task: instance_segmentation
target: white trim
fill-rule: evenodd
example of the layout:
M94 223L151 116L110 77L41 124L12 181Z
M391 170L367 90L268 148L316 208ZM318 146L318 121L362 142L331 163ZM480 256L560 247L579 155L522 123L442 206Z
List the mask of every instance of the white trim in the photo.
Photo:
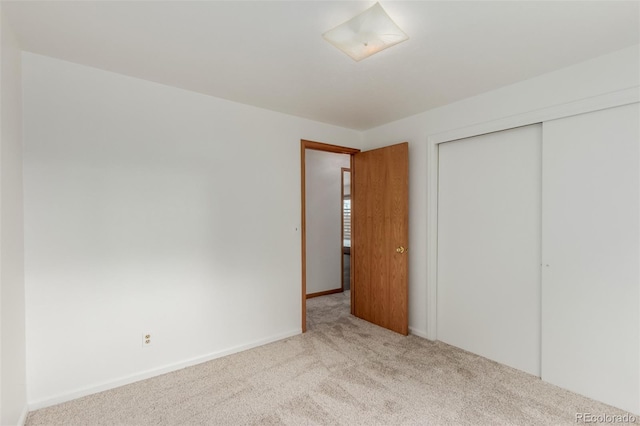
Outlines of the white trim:
M427 338L431 340L437 340L437 252L438 178L438 144L450 141L523 126L567 117L584 113L640 102L640 86L635 86L625 89L547 107L443 132L427 137L427 261L427 321Z
M24 426L26 422L29 411L29 408L26 404L23 408L21 416L19 418L17 425L20 426Z
M486 122L475 124L429 136L428 142L437 144L445 142L528 125L567 117L580 114L640 102L640 86L633 87L557 105L547 107Z
M428 142L427 149L427 253L427 281L426 292L427 298L426 302L427 312L427 334L426 338L430 340L437 340L437 282L438 224L438 145L435 143Z
M418 337L430 340L434 340L433 339L429 339L429 337L427 337L427 332L411 327L409 327L409 333L412 335L418 336Z
M281 340L297 335L302 333L301 328L262 339L246 344L237 346L224 350L172 364L113 380L86 387L70 392L28 403L28 407L30 411L58 404L96 393L112 389L143 380L178 370L236 353Z

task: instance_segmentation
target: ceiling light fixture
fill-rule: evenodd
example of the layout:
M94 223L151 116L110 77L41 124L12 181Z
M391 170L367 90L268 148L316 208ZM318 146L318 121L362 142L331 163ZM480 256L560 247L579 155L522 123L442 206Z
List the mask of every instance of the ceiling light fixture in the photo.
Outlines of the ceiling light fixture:
M392 20L379 3L377 3L368 9L351 19L323 34L323 38L355 60L359 61L392 46L402 42L410 38Z

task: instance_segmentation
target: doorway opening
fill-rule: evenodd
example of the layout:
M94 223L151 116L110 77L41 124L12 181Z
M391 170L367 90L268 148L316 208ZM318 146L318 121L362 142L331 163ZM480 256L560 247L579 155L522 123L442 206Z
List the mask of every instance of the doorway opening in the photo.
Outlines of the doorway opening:
M302 331L307 332L307 317L306 302L308 298L342 292L347 288L351 290L351 271L346 277L345 270L345 263L351 264L350 253L351 241L350 234L350 225L351 185L350 172L354 154L361 151L357 149L304 140L301 140L301 204L302 218L301 222L302 238ZM349 217L345 220L345 205L349 206ZM331 188L327 188L328 182L334 182ZM345 222L349 227L345 234ZM345 197L349 197L345 204Z
M342 261L341 265L342 275L342 291L351 289L351 168L341 168L341 191L342 209L341 216L342 250Z
M319 152L345 154L350 164L351 229L350 248L350 286L349 297L341 300L340 316L347 312L354 316L403 335L408 334L408 185L408 143L405 142L361 152L356 149L302 140L301 144L302 238L302 331L307 331L307 304L308 293L317 291L317 287L310 291L311 283L310 277L314 274L311 259L315 259L309 252L310 245L309 221L313 210L309 204L308 166L307 157ZM335 256L336 266L327 268L337 274L332 280L334 287L328 291L340 292L344 296L340 275L340 258L344 253L344 239L340 241L340 216L344 214L344 200L340 200L340 167L334 175L337 180L338 195L330 197L331 215L335 214L337 224L334 232L320 232L320 239L325 235L335 238L330 248L331 256ZM332 315L317 320L321 322L332 321ZM316 321L315 312L322 312L322 307L318 310L314 309L314 321Z

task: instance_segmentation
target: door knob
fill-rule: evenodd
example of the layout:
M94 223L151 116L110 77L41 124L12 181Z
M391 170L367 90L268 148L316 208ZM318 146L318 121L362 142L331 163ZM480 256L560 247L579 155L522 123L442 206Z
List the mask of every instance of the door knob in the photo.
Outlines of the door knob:
M405 252L406 251L408 250L406 249L402 246L401 246L397 248L396 247L396 252L401 254Z

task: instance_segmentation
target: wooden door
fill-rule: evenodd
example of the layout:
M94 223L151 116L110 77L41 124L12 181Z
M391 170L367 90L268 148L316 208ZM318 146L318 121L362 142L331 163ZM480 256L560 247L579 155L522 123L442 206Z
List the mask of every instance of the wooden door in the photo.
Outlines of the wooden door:
M353 285L352 314L360 318L404 335L408 335L408 230L408 142L360 153L353 155L352 180L352 261Z

